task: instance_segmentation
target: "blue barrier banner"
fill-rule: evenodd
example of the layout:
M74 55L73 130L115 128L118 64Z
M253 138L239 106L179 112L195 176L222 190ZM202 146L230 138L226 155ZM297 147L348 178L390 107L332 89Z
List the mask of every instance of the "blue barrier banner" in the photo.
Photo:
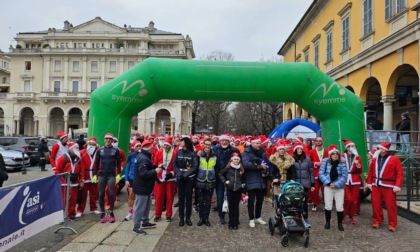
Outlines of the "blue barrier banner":
M61 197L60 176L51 176L45 178L15 187L5 188L0 190L0 251L6 250L16 245L26 239L46 229L63 221L63 207Z

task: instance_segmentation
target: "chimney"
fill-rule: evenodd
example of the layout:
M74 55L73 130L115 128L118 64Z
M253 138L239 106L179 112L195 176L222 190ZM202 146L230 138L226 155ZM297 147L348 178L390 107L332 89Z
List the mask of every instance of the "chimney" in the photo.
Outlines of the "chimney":
M152 21L150 21L148 27L148 29L154 29L154 22Z
M65 20L67 21L64 21L64 26L63 30L65 31L69 30L70 25L69 21Z

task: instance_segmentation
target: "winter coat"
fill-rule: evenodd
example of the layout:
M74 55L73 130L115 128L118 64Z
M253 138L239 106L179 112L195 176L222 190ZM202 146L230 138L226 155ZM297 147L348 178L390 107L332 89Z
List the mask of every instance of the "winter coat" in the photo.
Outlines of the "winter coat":
M306 157L306 155L305 154L302 158L297 161L296 160L291 168L291 176L292 174L291 180L293 180L300 183L305 189L310 189L308 188L314 187L315 182L314 179L313 171L310 159Z
M136 195L149 195L153 192L155 182L157 179L157 174L155 168L158 166L152 164L151 159L152 154L145 150L142 150L137 157L136 165L134 171L133 186L133 190Z
M130 153L127 158L125 170L125 179L126 181L135 179L134 178L134 172L137 162L137 155L140 153L134 151Z
M270 175L272 179L272 180L277 179L281 180L282 181L286 181L287 179L287 174L289 169L294 163L295 162L293 158L286 151L283 157L280 157L279 153L277 152L272 155L271 155L269 159L270 163Z
M81 151L80 150L81 160L82 164L83 162L84 172L85 170L84 177L85 183L90 183L92 182L93 174L93 167L97 149L95 151L93 155L94 156L89 155L86 150L86 148Z
M335 181L331 181L330 177L330 173L332 165L329 163L328 158L326 158L322 160L322 164L319 173L319 178L324 186L327 186L331 183L333 183L335 188L338 189L344 189L348 174L347 169L344 163L345 160L342 157L340 162L337 167L338 177L339 178Z
M407 134L409 134L410 128L410 118L407 117L404 119L398 124L397 131L406 131L404 132L399 132L400 135Z
M247 190L262 189L266 189L266 177L263 173L264 169L261 168L260 164L260 160L264 160L268 164L266 156L266 152L264 148L258 150L254 149L251 145L246 148L242 155L242 164L246 172L245 177Z
M201 155L199 159L199 166L198 170L197 175L196 187L200 189L208 189L206 190L213 189L215 186L216 178L216 174L215 167L217 160L216 154L215 154L212 149L208 157L204 151L201 152Z
M228 166L221 170L218 175L220 180L223 184L225 184L227 189L233 191L237 191L242 190L242 186L244 182L244 174L240 174L240 169L236 169L228 165ZM226 180L227 180L231 181L226 186Z
M190 151L182 149L179 149L176 154L176 156L173 164L177 179L179 179L182 177L186 178L189 177L194 177L197 171L198 166L198 162L197 160L198 158L195 152Z
M381 186L389 188L394 188L400 190L403 184L404 177L404 173L402 165L400 159L396 156L391 155L385 156L381 162L383 162L383 166L380 170L378 169L379 163L379 157L373 159L369 167L368 176L366 180L367 184L375 186Z
M76 187L79 185L79 181L84 179L84 169L83 162L80 162L80 158L73 154L65 153L65 154L59 157L57 161L57 165L54 174L59 174L67 172L71 173L70 174L70 179L72 179L73 175L75 180L69 182L71 187ZM61 176L61 185L63 186L67 186L67 182L65 178Z
M239 149L230 145L226 148L221 147L223 146L216 146L214 149L214 151L217 157L216 166L215 165L216 171L217 173L228 165L233 154L234 153L241 155Z

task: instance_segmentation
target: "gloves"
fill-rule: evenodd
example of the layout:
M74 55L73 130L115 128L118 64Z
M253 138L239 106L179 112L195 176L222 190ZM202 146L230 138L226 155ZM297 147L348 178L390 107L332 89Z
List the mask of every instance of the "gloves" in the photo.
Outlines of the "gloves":
M119 182L121 179L120 175L119 173L116 177L116 183L120 183Z
M92 179L93 184L94 183L97 183L97 175L94 175Z
M173 178L174 177L172 173L168 173L170 174L166 174L165 181L166 181Z

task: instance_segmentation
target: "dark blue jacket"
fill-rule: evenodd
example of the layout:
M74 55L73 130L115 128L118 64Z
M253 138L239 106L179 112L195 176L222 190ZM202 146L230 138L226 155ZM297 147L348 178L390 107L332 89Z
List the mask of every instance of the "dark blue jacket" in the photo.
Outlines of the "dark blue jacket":
M221 147L223 146L217 146L213 149L216 154L217 159L215 168L216 172L216 174L218 173L228 165L233 153L238 153L240 156L240 152L237 148L230 145L226 148Z
M266 156L266 151L262 146L259 151L249 146L244 151L242 155L242 163L245 170L245 177L247 190L262 189L266 189L266 177L263 177L262 175L263 169L258 169L258 165L256 165L261 159L268 163Z
M140 153L138 152L133 151L128 155L125 170L125 179L128 180L133 180L134 176L134 172L137 162L137 155Z
M98 174L99 176L103 176L107 175L110 176L116 176L116 174L120 174L121 172L121 162L122 160L119 149L111 146L112 147L105 147L105 146L97 150L97 151L94 163L93 171L94 169L94 175ZM118 171L118 173L116 173L116 168Z
M136 167L134 171L133 190L136 195L149 195L153 192L155 182L157 179L157 174L155 170L157 166L152 164L151 159L152 154L144 150L143 150L137 155L137 160Z
M195 176L196 173L198 168L198 158L195 152L189 151L181 148L177 151L173 166L175 171L176 171L176 176L178 180L182 177L186 178ZM189 170L187 172L186 170L189 166Z

